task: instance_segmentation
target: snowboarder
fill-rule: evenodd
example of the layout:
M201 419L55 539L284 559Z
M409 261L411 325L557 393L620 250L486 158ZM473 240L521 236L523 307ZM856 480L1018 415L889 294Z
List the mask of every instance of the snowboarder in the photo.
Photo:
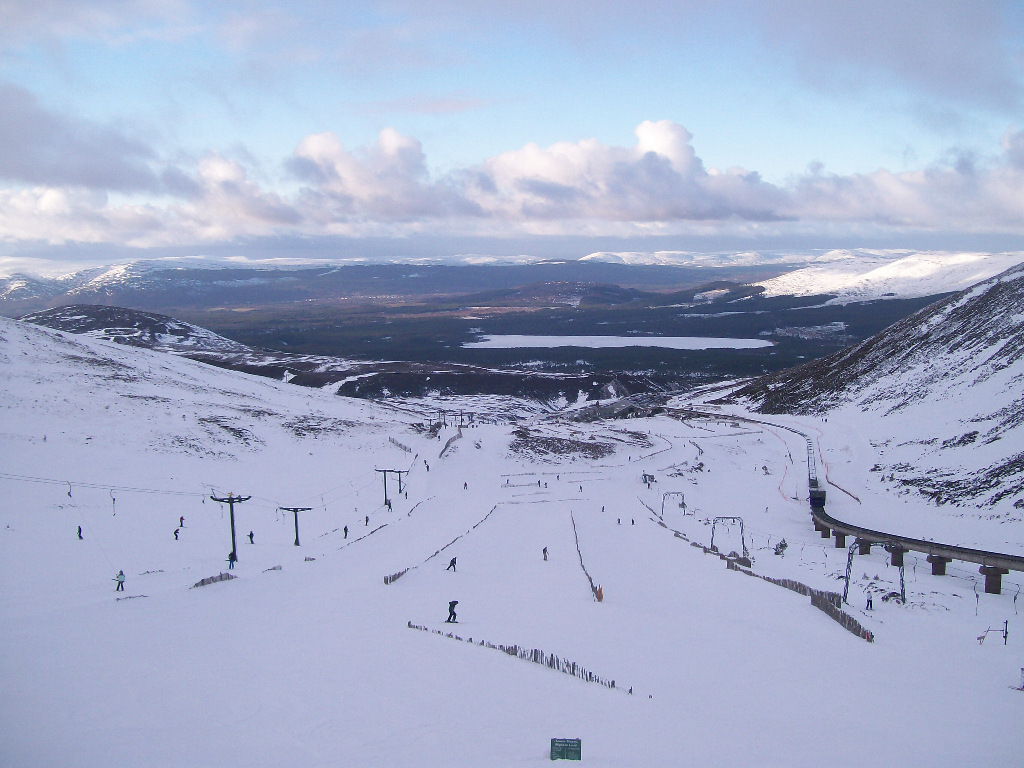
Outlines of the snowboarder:
M455 607L458 603L458 601L449 601L449 615L447 619L446 618L446 623L457 623L456 616Z
M179 528L176 528L173 535L175 540L179 540Z
M81 526L79 524L77 531L78 539L81 540L83 539Z
M179 527L184 527L184 517L182 516L180 516L179 521Z
M873 610L872 594L868 594L867 596L866 609L867 610Z
M456 557L453 557L450 562L449 565L446 569L446 571L449 570L453 570L451 571L456 572Z
M234 565L237 560L237 558L234 551L229 553L228 560L229 566L229 570L234 568Z
M344 539L347 539L348 533L348 526L346 525L343 530L344 530Z
M117 582L117 587L116 585L115 591L124 591L124 586L125 576L123 570L119 570L119 572L114 580Z
M548 548L544 546L543 551L543 560L546 561L548 560Z
M250 540L250 544L254 544L254 532L250 531L249 535L248 533L248 537Z

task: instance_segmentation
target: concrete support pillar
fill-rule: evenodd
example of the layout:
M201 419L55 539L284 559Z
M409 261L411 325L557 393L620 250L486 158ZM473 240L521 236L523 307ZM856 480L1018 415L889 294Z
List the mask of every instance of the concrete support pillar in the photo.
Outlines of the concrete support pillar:
M861 541L859 543L859 555L869 555L871 551L871 542Z
M830 538L831 532L829 527L822 525L820 529L821 538Z
M939 576L946 575L946 565L952 560L949 558L933 555L929 555L926 559L932 566L932 575L937 575Z
M891 559L891 564L896 567L902 567L904 564L904 549L895 546L894 548L890 549Z
M842 533L836 532L835 535L835 544L836 548L842 549L846 547L846 535Z
M816 518L812 518L813 526L814 524L814 529L816 532L820 532L821 528L821 524L819 522Z
M985 592L989 594L1001 594L1001 576L1008 573L1008 569L1001 568L990 566L981 566L978 571L985 576Z

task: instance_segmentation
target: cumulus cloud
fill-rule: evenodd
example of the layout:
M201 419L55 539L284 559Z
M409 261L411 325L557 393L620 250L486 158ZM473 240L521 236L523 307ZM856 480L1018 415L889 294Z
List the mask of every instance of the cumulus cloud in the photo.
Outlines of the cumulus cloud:
M909 230L1024 234L1024 130L1005 133L999 155L989 159L953 156L948 163L914 171L835 175L817 166L783 186L766 183L754 170L707 168L694 151L688 130L669 121L645 121L636 128L633 147L610 146L593 139L540 146L533 144L489 158L481 164L434 178L419 140L385 128L372 145L348 150L334 133L316 133L302 139L284 165L298 189L288 194L269 189L252 177L243 164L211 152L199 162L192 176L180 172L173 182L189 192L169 203L111 204L104 189L53 184L0 192L0 238L8 240L47 239L146 245L225 241L240 237L422 234L514 236L526 233L610 235L711 233L812 232ZM166 170L159 182L164 188L172 183Z
M543 149L535 144L491 158L468 176L467 192L488 214L521 220L580 219L658 222L686 220L717 220L735 217L759 221L776 219L784 197L777 188L763 182L757 174L735 169L724 172L706 170L690 144L692 136L686 129L669 121L645 121L636 128L637 144L631 148L607 146L593 139L572 143L559 143Z
M309 217L323 223L355 219L371 219L389 221L406 221L425 217L429 218L474 215L479 212L476 206L463 196L455 185L445 180L434 182L430 180L425 156L418 140L403 135L390 127L381 131L375 144L354 153L346 150L336 135L328 132L309 136L300 142L288 163L289 170L309 185L301 193L301 204Z

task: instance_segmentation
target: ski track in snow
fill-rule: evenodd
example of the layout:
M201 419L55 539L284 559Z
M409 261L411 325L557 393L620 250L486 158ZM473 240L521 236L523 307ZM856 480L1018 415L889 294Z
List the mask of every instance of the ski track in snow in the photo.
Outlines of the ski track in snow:
M483 398L373 403L215 368L181 358L0 319L0 432L4 473L57 483L0 478L0 691L0 765L493 766L545 764L551 737L582 737L585 762L600 766L754 765L758 766L1009 765L1019 756L1024 693L1014 691L1024 653L1024 625L1015 612L1016 572L1004 578L1004 594L975 596L978 569L954 562L947 577L931 577L923 557L907 556L908 606L881 601L899 582L882 552L856 558L848 612L876 635L873 645L853 636L793 592L732 571L655 523L666 492L684 493L665 502L665 522L697 543L708 544L713 516L742 515L756 572L835 592L847 555L813 532L808 511L803 439L784 430L736 429L729 417L581 423L524 403ZM864 501L829 493L831 514L889 516L893 506L883 490L866 487L870 445L855 433L853 418L770 417L816 435L833 478ZM458 600L459 636L544 649L634 688L631 696L467 643L441 642L408 626L443 627L449 600ZM952 516L923 500L901 499L898 520L915 535L1021 543L1020 529ZM483 415L442 459L436 456L455 428L433 439L409 428L439 405ZM510 452L519 422L572 451L592 440L614 450L597 461L576 453L539 455ZM229 581L188 588L227 569L228 511L210 493L252 495L236 508L239 561ZM380 468L409 470L401 496L389 482L393 510L384 507ZM719 525L715 540L723 552L741 548L738 529ZM976 636L1009 620L1009 642ZM300 547L294 547L294 518L278 506L299 506ZM120 568L127 581L123 601L110 581ZM597 604L580 564L605 593ZM382 577L420 563L391 585ZM783 558L771 553L782 537L789 545ZM875 595L875 611L862 611L867 592Z

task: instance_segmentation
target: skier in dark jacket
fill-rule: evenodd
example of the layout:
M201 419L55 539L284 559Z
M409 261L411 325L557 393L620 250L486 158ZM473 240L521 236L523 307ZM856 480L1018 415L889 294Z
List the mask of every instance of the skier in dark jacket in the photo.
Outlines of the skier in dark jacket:
M348 525L344 526L344 538L347 539L348 533Z
M447 619L446 618L446 623L457 623L456 616L455 607L458 603L458 601L449 601L449 615Z
M176 541L179 540L179 530L181 529L176 528L174 531L174 538Z
M248 536L250 540L250 544L254 544L254 532L252 531L251 530Z
M544 546L543 551L543 557L544 561L548 561L548 548Z
M234 568L234 565L237 560L237 558L234 551L229 553L228 560L229 566L229 570Z
M365 526L368 527L368 523L369 519L368 516L369 515L365 516Z
M456 570L456 557L453 557L450 562L448 568L447 566L446 571L451 569L454 573Z
M79 541L83 539L81 526L79 524L77 532L78 537Z

